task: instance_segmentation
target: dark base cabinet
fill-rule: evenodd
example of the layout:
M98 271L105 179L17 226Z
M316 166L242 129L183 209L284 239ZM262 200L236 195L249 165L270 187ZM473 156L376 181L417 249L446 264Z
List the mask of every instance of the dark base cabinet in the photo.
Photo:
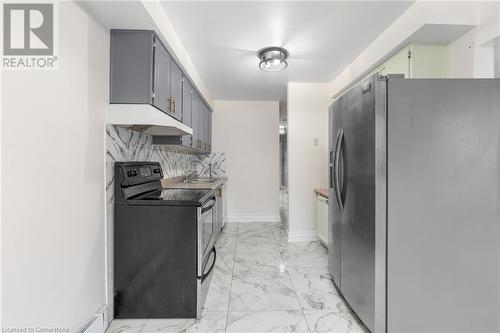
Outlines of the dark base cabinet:
M114 318L196 318L197 314L197 211L195 206L146 206L142 207L132 206L121 206L115 209L114 244Z

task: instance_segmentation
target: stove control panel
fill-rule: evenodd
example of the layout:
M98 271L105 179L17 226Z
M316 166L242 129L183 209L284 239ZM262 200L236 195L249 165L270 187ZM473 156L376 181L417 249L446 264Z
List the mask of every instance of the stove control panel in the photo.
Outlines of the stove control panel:
M121 185L123 187L149 182L162 179L163 175L161 167L159 163L155 162L115 162L115 172L119 172L122 178Z

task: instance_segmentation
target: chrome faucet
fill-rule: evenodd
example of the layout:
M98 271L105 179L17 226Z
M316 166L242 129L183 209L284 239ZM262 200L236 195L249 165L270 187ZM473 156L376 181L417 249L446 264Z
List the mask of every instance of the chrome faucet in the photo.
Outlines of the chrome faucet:
M203 163L199 160L192 160L191 163L191 170L187 171L184 177L185 177L185 182L189 181L189 180L191 176L192 175L196 173L196 169L194 167L193 169L193 164L200 164L203 169ZM208 163L207 166L208 164L209 179L212 179L212 163Z
M193 165L198 163L199 164L202 166L204 165L198 160L191 160L190 165L190 170L187 171L184 177L185 177L185 182L189 181L192 175L197 173L196 169L197 168L192 166L195 166Z
M191 175L195 174L197 172L194 170L189 170L189 172L188 170L184 176L184 182L188 182L190 179Z
M212 179L212 163L210 163L208 164L209 172L209 179Z

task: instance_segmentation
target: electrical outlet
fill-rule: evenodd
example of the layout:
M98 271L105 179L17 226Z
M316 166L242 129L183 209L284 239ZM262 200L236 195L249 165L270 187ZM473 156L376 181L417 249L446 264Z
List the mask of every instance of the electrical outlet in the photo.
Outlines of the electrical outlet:
M314 146L318 146L319 144L319 138L313 138L313 144Z

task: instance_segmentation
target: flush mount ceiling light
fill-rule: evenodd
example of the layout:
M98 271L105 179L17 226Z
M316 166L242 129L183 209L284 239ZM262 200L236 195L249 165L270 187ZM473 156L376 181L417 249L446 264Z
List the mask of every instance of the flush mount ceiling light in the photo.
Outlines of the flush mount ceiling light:
M267 71L279 71L284 70L287 66L287 62L286 60L288 56L288 51L280 47L267 47L259 50L257 54L260 60L259 66L262 70Z

